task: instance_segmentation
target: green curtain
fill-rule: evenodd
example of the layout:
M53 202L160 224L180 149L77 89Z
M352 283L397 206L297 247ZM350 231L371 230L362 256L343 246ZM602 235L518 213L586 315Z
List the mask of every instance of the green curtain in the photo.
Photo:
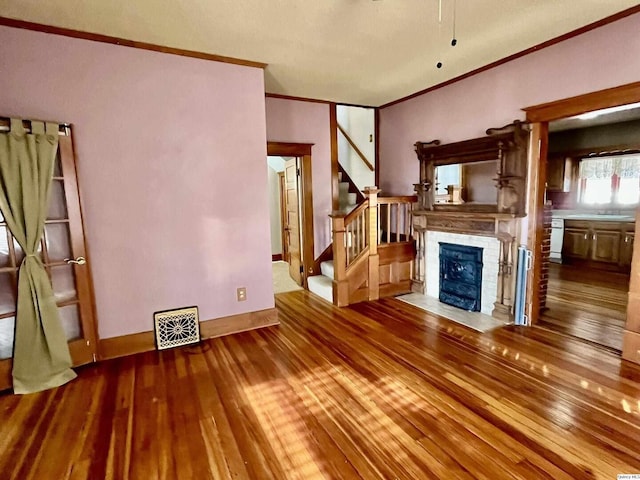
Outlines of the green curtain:
M43 234L58 143L58 125L53 124L38 122L32 122L31 134L26 133L21 119L11 119L10 133L0 135L0 208L10 230L25 253L25 257L19 269L18 292L13 365L13 386L15 394L31 393L63 385L77 376L71 369L71 360L65 334L61 324L50 280L40 258L36 253Z

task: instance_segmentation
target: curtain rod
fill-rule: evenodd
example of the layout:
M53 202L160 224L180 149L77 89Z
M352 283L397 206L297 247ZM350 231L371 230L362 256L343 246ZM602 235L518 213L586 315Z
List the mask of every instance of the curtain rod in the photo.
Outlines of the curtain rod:
M5 117L0 117L0 132L10 132L10 119ZM58 134L62 136L66 136L70 135L70 129L71 125L67 123L59 123ZM31 120L23 120L23 125L27 133L31 133ZM58 123L57 121L52 123Z

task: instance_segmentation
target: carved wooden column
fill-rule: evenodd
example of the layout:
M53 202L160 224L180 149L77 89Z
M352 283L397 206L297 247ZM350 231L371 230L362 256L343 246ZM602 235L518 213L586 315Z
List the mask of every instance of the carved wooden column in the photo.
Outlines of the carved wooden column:
M427 221L426 216L414 212L412 216L412 221L413 237L416 243L416 253L414 261L414 266L412 274L411 289L414 292L424 294L426 293L426 241L427 231L426 227Z
M507 321L511 319L512 300L513 294L512 290L513 268L513 246L515 242L515 238L509 234L504 232L498 232L497 237L500 242L499 265L498 269L497 296L492 313L493 317Z
M346 214L340 213L331 214L332 221L333 241L333 257L334 269L333 292L333 304L339 306L347 306L349 303L348 281L346 277L346 232L344 219Z
M378 235L378 209L377 196L380 190L375 187L368 187L364 190L364 194L368 202L368 212L367 216L368 220L368 244L369 248L368 269L368 280L369 300L377 300L379 297L379 257L377 249Z

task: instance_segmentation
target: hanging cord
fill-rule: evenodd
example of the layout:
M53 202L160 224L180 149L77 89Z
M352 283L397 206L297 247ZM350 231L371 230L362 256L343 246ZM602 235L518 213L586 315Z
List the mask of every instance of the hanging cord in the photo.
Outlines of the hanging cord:
M456 30L456 26L457 0L453 0L453 24L451 46L454 47L457 45Z
M441 50L442 28L442 0L438 0L438 48L439 52L438 56L441 57ZM442 62L438 61L436 65L436 66L439 70L442 66Z

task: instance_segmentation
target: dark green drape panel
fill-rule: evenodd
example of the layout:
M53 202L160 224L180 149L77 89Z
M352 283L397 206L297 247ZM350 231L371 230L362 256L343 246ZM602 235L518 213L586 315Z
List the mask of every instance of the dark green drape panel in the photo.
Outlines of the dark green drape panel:
M58 143L58 124L44 124L40 122L32 122L32 134L26 134L21 120L11 119L11 133L0 135L0 208L10 230L25 253L25 257L19 269L18 294L13 366L13 385L15 393L31 393L63 385L77 376L70 368L71 362L66 336L61 324L50 280L36 251L42 238L48 207L49 195Z

